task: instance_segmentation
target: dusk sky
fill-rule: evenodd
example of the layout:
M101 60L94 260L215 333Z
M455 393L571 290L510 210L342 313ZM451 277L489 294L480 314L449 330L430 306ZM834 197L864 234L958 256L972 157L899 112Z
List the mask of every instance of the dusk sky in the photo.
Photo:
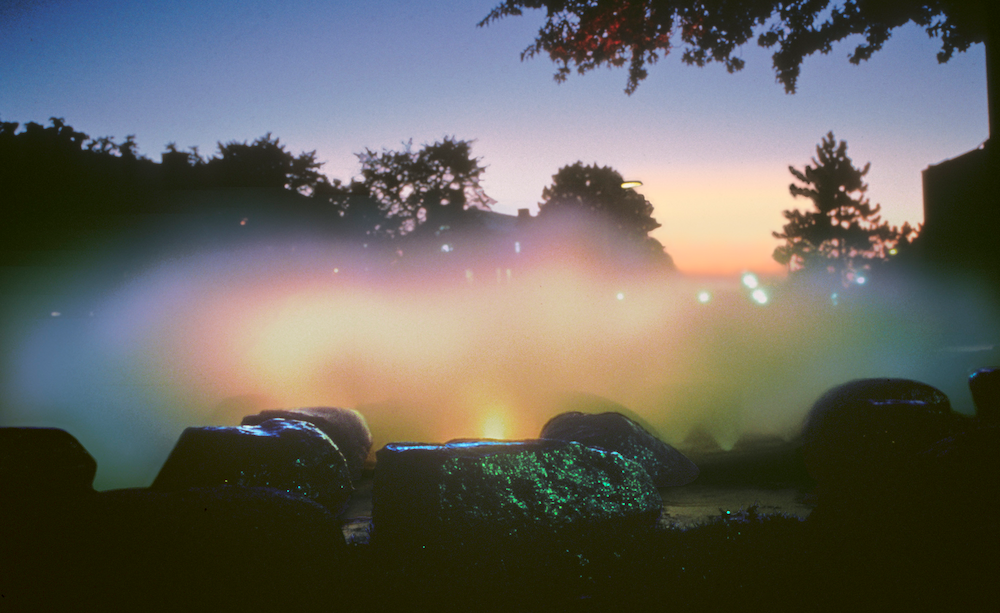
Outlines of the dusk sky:
M700 69L682 65L679 50L657 63L633 96L624 95L624 70L601 70L557 84L551 79L556 67L545 57L522 62L519 57L544 19L540 10L480 28L475 27L498 0L430 1L222 1L7 0L0 5L0 120L45 123L54 115L92 136L136 137L141 153L157 161L168 142L212 154L218 141L250 141L270 131L294 153L316 150L326 176L347 181L360 172L356 152L432 142L446 136L476 140L473 151L488 167L483 185L501 213L537 208L542 190L561 166L578 161L613 166L626 177L639 179L662 227L654 233L685 273L732 273L748 268L761 272L780 270L771 258L784 209L809 205L788 196L788 165L805 166L823 135L832 130L858 165L871 161L870 199L883 205L883 217L895 225L922 222L921 169L976 147L988 136L984 52L979 44L942 66L935 59L939 43L914 26L897 32L884 49L859 68L847 62L851 44L836 45L830 55L807 58L796 95L787 95L775 81L768 52L750 44L742 50L747 69L731 76L720 65Z

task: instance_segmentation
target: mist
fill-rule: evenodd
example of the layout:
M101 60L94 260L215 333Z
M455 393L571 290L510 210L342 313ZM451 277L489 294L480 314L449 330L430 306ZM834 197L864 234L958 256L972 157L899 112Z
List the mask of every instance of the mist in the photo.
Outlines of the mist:
M448 253L410 265L384 265L362 245L338 246L302 236L268 243L167 257L110 283L89 283L96 264L79 263L35 281L20 294L26 304L3 323L5 355L0 363L0 426L60 426L76 436L98 461L97 489L148 486L185 426L238 424L243 416L268 408L337 406L360 409L370 424L376 449L391 441L442 442L456 437L535 438L547 420L585 393L625 406L666 441L680 447L693 431L707 432L725 449L747 434L794 438L811 403L829 387L857 377L908 377L937 386L948 394L956 411L973 413L965 378L975 369L997 363L997 311L973 284L898 277L832 294L780 279L759 279L758 295L739 278L698 278L675 273L612 270L578 254L554 251L528 265L509 267L462 260L462 253Z

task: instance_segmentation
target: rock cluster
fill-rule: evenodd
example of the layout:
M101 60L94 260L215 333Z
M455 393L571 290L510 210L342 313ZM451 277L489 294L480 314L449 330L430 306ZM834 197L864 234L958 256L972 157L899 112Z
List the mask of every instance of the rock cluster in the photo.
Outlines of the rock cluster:
M553 601L530 601L540 611L610 593L629 599L637 595L609 572L634 559L662 565L670 555L683 560L672 585L703 585L685 576L689 564L710 568L697 560L711 552L683 550L684 540L655 529L663 504L659 488L688 484L700 474L697 465L619 411L559 413L546 424L537 440L456 440L444 444L390 443L377 452L372 495L372 548L347 547L339 517L371 447L371 435L361 414L341 409L312 408L265 412L244 418L242 426L186 428L151 487L94 492L95 461L77 440L61 429L0 427L0 597L9 610L301 610L350 601L365 605L372 584L351 574L359 559L380 573L377 585L393 595L377 602L404 603L413 610L441 604L441 594L461 595L452 604L525 603L537 592L557 596ZM995 560L996 527L985 510L1000 504L994 477L1000 470L1000 428L995 421L994 371L978 371L969 382L979 410L975 419L952 413L947 396L929 385L905 379L862 379L832 388L812 406L800 440L793 445L748 443L746 449L705 455L731 460L758 457L742 471L721 467L747 484L755 472L805 482L786 468L806 466L817 485L818 503L803 532L788 531L777 554L802 555L785 569L826 596L843 594L842 586L886 582L920 592L924 585L962 585L979 595L994 571L974 560ZM754 511L739 522L708 525L703 533L724 532L723 540L764 536ZM857 601L844 597L830 602L845 610ZM768 540L753 555L770 555ZM942 517L962 517L962 521L939 525Z

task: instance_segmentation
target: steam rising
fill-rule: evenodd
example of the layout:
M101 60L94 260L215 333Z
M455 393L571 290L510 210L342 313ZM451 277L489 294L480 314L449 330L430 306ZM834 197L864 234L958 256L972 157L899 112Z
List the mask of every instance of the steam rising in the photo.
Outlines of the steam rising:
M968 288L910 284L868 284L863 292L840 292L838 298L756 278L752 289L740 279L700 279L657 273L626 275L600 270L583 258L561 258L514 269L454 266L442 274L427 266L383 276L361 248L350 251L300 240L267 248L250 248L167 260L109 291L76 290L66 303L40 307L33 319L15 318L5 328L0 424L64 427L77 437L98 459L97 488L140 486L150 483L184 427L233 423L262 409L325 405L360 409L369 421L377 448L391 441L441 442L458 437L533 438L575 391L598 395L629 408L665 440L680 447L693 429L708 430L725 449L746 433L794 437L810 404L827 388L855 377L895 376L919 379L945 390L958 410L972 413L964 378L973 370L996 362L997 327L994 312Z

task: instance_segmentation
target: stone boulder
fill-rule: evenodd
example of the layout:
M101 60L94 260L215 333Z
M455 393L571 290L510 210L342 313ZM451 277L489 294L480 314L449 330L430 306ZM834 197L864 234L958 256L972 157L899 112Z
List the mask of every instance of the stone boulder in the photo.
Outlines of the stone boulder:
M976 410L976 417L985 422L994 423L1000 423L1000 368L984 368L978 370L969 377L969 386Z
M186 428L151 486L154 491L172 491L228 485L273 488L314 500L335 514L341 510L353 491L347 464L334 442L317 427L304 421L273 419L256 426Z
M612 543L653 529L663 503L649 475L640 465L614 452L556 440L530 440L522 441L455 441L442 445L392 443L378 451L373 491L374 542L398 545L403 549L446 548L479 551L575 551L584 544Z
M7 427L0 429L0 498L6 500L21 496L46 497L93 493L93 482L97 468L97 463L76 438L64 430L55 428Z
M263 410L259 414L246 416L242 420L241 425L258 425L268 420L277 418L303 421L315 425L333 440L347 462L353 483L359 481L372 445L372 436L364 416L356 410L331 407L312 407L307 408Z
M815 403L807 416L803 430L801 452L810 475L823 487L830 489L848 488L858 490L863 486L886 485L911 474L916 464L917 456L935 442L949 435L959 424L961 417L951 411L949 402L944 393L929 385L905 379L863 379L849 382L828 391Z
M64 430L54 428L8 427L0 429L0 552L0 607L5 611L81 610L74 607L47 606L44 598L65 585L68 573L59 573L55 564L69 552L78 550L72 543L82 534L76 514L99 494L93 490L93 480L96 474L96 461L74 437Z
M539 438L578 442L589 447L593 447L615 452L641 465L651 476L656 487L680 486L694 481L699 473L698 467L682 453L654 436L637 423L618 412L608 412L597 414L588 414L577 412L566 412L553 417L543 427Z

